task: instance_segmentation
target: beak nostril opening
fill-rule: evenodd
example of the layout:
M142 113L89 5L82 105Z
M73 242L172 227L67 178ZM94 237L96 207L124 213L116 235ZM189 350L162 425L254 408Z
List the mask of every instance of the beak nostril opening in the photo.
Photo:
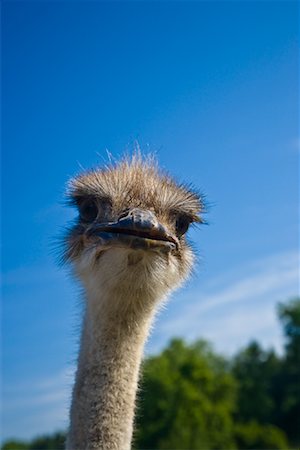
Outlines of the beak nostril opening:
M128 209L124 211L120 214L120 215L118 219L119 220L126 218L130 215L130 210Z

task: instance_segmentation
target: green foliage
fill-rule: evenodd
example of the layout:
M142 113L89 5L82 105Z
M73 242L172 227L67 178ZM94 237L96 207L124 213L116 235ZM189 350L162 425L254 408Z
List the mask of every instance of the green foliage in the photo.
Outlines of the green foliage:
M280 412L278 422L288 435L291 443L295 446L300 447L300 298L296 298L285 304L280 304L278 309L281 322L283 326L286 340L285 351L285 355L282 362L282 366L280 382L281 388L281 397L279 407Z
M257 342L252 342L236 356L233 362L233 374L238 383L238 408L235 415L235 419L244 424L253 421L263 424L272 424L283 430L288 437L289 443L294 447L300 447L300 299L296 298L285 304L279 304L278 313L284 331L286 343L284 356L280 358L272 351L263 351Z
M232 414L235 404L235 382L224 359L214 354L208 344L203 341L199 341L192 345L188 346L182 340L174 339L166 350L158 356L150 358L145 362L143 381L141 388L141 400L137 418L137 424L136 447L146 449L185 449L223 449L234 448L234 441L232 419Z
M65 446L65 434L61 432L58 432L54 434L49 436L42 436L35 439L30 443L29 450L64 450Z
M10 441L6 441L1 448L1 450L29 450L29 445L24 442L17 440L8 440Z
M264 351L257 342L252 342L234 358L233 365L233 373L238 383L238 409L236 415L236 419L242 422L245 422L254 420L262 424L270 423L276 412L277 408L274 388L277 384L277 380L281 369L281 361L273 351Z
M299 361L300 357L300 298L296 298L285 304L279 304L278 311L279 317L283 326L284 331L286 339L286 359L295 361L295 359Z
M261 425L253 421L246 424L238 424L235 428L235 434L237 446L239 449L248 450L272 449L273 450L284 450L289 448L287 440L285 435L283 431L276 427L272 425Z
M47 435L38 437L33 440L29 443L26 443L21 441L11 440L6 442L1 448L1 450L64 450L65 446L65 433L61 432L57 432L52 435Z

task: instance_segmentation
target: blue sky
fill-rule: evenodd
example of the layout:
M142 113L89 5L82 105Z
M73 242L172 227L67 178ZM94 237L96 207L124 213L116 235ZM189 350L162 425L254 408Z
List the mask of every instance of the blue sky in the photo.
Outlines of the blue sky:
M57 265L51 248L54 239L75 213L62 205L65 182L82 167L87 168L107 161L107 149L116 157L131 148L136 139L144 151L154 151L161 165L181 180L191 182L204 191L211 206L207 218L210 224L191 231L190 235L199 255L195 276L183 289L175 294L159 317L147 347L147 352L158 352L174 334L190 340L200 337L208 338L219 352L233 354L251 339L257 338L265 348L273 346L280 352L283 342L276 316L276 304L298 294L299 158L298 107L298 6L296 2L92 2L6 2L2 4L3 155L2 286L3 355L2 360L3 416L2 437L30 438L37 434L65 428L79 332L80 306L78 285Z

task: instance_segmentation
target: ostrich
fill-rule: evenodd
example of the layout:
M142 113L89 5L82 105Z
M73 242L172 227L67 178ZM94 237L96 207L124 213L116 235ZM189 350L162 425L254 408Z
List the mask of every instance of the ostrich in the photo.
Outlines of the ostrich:
M78 208L79 215L75 225L67 232L64 249L64 257L72 266L83 287L85 300L84 313L77 369L70 413L70 425L66 446L67 450L129 450L131 446L136 393L143 348L156 312L169 294L187 278L193 263L193 252L184 235L192 222L201 222L202 198L183 184L178 184L168 175L160 170L153 158L136 154L130 158L125 158L102 169L97 169L81 174L70 181L67 193L68 200Z

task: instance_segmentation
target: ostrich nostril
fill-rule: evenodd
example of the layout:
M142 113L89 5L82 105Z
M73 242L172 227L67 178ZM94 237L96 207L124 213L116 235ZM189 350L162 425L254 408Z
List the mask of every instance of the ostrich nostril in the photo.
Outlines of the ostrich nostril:
M129 216L130 211L131 210L127 209L125 210L120 214L118 219L119 221L125 218L127 218L128 214Z

